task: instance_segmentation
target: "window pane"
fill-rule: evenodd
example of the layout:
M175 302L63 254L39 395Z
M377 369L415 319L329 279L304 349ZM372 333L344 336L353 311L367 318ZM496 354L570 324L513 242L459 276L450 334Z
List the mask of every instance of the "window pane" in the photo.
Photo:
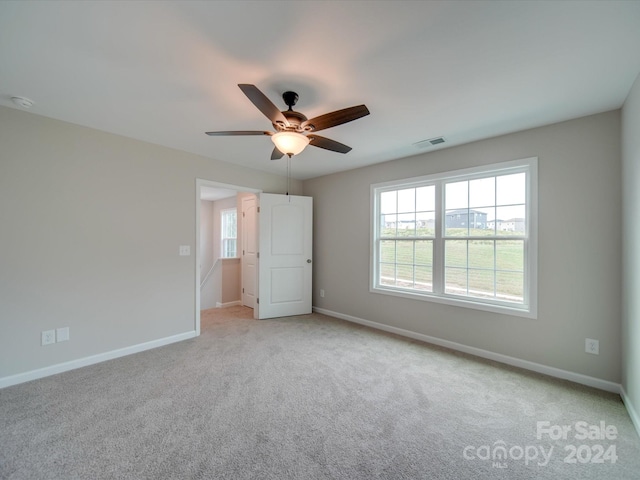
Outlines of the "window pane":
M391 286L395 285L395 265L391 264L380 264L380 285L384 285Z
M468 230L469 226L469 211L466 209L460 209L456 210L449 210L446 212L445 225L445 236L468 236L469 232Z
M236 238L237 223L235 211L224 211L221 213L222 217L222 234L223 238Z
M412 237L416 235L416 228L415 213L406 213L397 215L397 235L406 237L410 236Z
M435 212L420 212L416 214L416 236L427 236L431 237L435 235Z
M496 270L508 270L512 271L523 272L524 268L524 241L520 240L498 240L496 243Z
M445 293L448 293L458 295L467 295L467 270L465 269L448 267L445 270Z
M410 240L408 241L402 240L397 242L397 258L396 262L399 264L414 264L414 242Z
M231 236L228 234L229 230L229 216L226 212L222 212L222 218L221 216L222 224L222 236L223 238Z
M487 268L494 269L494 240L472 240L468 242L468 264L470 268Z
M470 219L470 229L469 234L472 236L490 236L495 235L495 207L487 207L485 208L478 208L471 211L473 214Z
M433 241L428 241L420 240L415 242L415 264L418 265L429 265L429 266L433 264Z
M524 303L524 274L515 272L496 272L496 297L500 300L520 303Z
M487 217L488 217L487 212L482 209L470 209L468 213L469 233L470 236L486 235Z
M497 182L497 205L501 205L524 204L526 197L526 173L522 173L507 175L497 177L496 184Z
M387 214L381 216L381 220L380 231L381 236L390 236L395 237L396 235L397 215L393 214Z
M413 265L397 265L397 276L396 285L400 287L408 288L412 288L414 285L414 278Z
M397 213L397 206L396 202L397 198L397 191L389 191L381 193L380 198L380 213L384 214L393 213Z
M433 185L429 185L428 187L424 187L416 188L416 211L421 212L432 211L436 209L436 187Z
M525 205L516 205L518 206L500 207L496 209L496 214L498 219L496 227L497 235L511 234L520 235L525 235Z
M469 181L469 205L471 208L478 207L486 207L495 205L495 177L490 177L488 178L473 180Z
M398 192L398 213L409 212L415 212L415 188L400 190Z
M433 291L432 280L432 267L415 266L415 288L420 290L432 292Z
M447 240L445 244L445 266L460 267L467 267L467 240Z
M421 187L416 189L416 211L435 211L435 186L431 186Z
M466 209L468 206L468 181L461 182L449 183L445 185L445 209Z
M468 292L469 296L485 298L494 297L494 270L480 270L470 269L468 276Z
M223 242L223 252L222 257L225 258L231 258L236 257L236 240L234 239L224 239Z
M396 248L395 241L391 240L384 240L380 242L380 262L386 262L391 263L395 262L396 256Z

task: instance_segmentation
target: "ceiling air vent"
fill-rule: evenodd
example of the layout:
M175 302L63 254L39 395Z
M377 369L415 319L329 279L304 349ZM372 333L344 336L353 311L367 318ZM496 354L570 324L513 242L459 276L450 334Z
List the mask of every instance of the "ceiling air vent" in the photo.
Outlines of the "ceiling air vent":
M425 148L445 143L445 141L444 137L437 137L433 138L414 143L414 147L415 146L419 148Z

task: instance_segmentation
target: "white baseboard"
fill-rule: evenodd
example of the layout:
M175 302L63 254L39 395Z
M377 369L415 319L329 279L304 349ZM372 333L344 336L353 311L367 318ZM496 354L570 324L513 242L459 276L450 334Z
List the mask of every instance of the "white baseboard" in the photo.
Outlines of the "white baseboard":
M403 336L459 351L480 357L558 378L572 381L581 384L618 394L621 394L621 385L616 383L581 374L560 369L489 351L442 339L399 328L320 308L314 306L313 311L323 314Z
M621 397L625 406L627 410L638 435L640 436L640 415L635 409L624 388L625 387L621 387Z
M192 331L127 347L58 364L22 373L6 377L0 378L0 388L4 388L10 386L30 381L75 369L94 364L140 352L196 337L196 331Z
M239 305L241 305L241 301L239 300L235 301L229 302L224 303L216 302L216 308L222 308L234 306Z

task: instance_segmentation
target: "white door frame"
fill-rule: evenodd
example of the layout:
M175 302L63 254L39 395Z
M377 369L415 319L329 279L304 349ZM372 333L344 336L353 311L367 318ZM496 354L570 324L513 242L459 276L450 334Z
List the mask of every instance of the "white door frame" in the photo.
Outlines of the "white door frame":
M258 195L263 191L257 189L229 184L212 181L204 179L196 178L195 187L195 222L196 226L195 231L195 310L194 329L197 337L200 335L200 279L201 272L200 261L201 257L200 246L200 217L201 187L207 187L234 190L238 193L244 192Z

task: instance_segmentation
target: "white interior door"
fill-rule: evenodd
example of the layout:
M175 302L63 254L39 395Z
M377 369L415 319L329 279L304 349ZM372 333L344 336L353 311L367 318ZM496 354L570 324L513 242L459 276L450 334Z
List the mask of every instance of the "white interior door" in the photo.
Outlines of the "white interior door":
M252 308L255 308L257 269L257 200L254 194L250 196L242 197L241 202L242 218L241 216L242 234L242 247L241 264L242 272L242 305Z
M312 275L312 197L269 194L262 193L260 197L259 226L259 247L258 318L262 319L311 313Z

